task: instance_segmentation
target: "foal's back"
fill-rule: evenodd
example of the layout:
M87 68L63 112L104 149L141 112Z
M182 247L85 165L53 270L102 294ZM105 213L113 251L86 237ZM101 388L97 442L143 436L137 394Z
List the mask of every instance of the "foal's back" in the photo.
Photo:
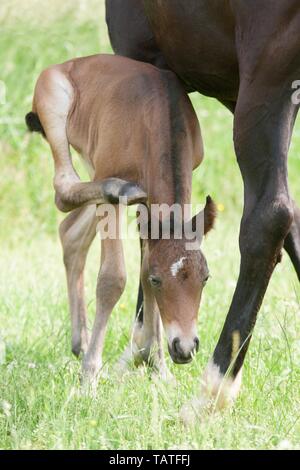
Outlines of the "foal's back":
M182 102L180 106L180 112L186 115L189 126L195 119L195 114L190 110L191 105L175 75L168 71L162 71L151 65L118 56L104 55L98 55L74 60L60 66L69 79L74 89L74 98L73 105L68 118L67 131L69 141L81 154L94 170L95 180L115 176L136 181L140 179L143 160L149 150L148 146L162 138L164 145L169 140L169 136L162 133L170 117L170 109L169 97L166 93L166 84L171 91L176 89L177 100ZM193 122L192 129L198 130L198 123Z

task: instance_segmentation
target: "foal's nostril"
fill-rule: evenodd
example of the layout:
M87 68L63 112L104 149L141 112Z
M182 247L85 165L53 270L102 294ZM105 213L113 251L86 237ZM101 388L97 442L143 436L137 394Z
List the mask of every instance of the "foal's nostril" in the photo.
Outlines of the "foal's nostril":
M172 343L169 347L169 351L172 358L175 363L179 364L183 364L188 363L192 360L194 355L195 355L199 348L199 341L197 337L192 340L188 342L182 342L178 336L172 342Z
M180 340L179 338L175 338L173 341L172 346L172 348L175 354L177 355L181 355L182 351L180 345Z

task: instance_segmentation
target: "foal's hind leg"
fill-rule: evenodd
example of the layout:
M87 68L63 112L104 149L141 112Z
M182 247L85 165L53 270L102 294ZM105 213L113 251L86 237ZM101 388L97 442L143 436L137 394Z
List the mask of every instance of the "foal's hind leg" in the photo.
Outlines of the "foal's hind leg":
M294 220L290 231L288 235L285 240L284 247L288 253L295 268L299 280L300 282L300 210L294 202Z
M96 235L96 225L97 223L95 206L89 206L74 211L63 221L60 227L60 236L62 244L64 260L66 271L72 330L72 351L77 357L81 352L86 353L88 345L87 316L84 294L84 269L89 248Z
M60 71L54 68L51 68L44 71L41 75L36 85L33 108L33 111L37 113L40 120L53 154L55 170L54 185L56 191L59 197L66 198L69 190L75 183L79 183L80 180L73 166L67 134L67 121L74 99L74 90L72 85L65 75Z
M73 166L70 150L70 144L67 133L69 114L74 103L74 90L71 83L63 72L54 67L43 72L38 81L35 92L33 110L38 116L52 151L55 167L54 186L56 193L56 205L62 212L67 212L88 204L101 204L113 200L117 202L121 196L126 196L128 205L144 201L146 197L144 191L135 184L129 185L127 181L116 178L111 178L101 181L81 182Z

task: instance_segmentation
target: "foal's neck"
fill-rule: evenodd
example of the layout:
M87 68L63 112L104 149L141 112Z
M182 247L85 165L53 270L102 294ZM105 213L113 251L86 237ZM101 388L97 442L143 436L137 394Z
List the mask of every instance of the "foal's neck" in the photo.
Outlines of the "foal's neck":
M176 78L171 74L161 72L160 91L153 91L152 107L146 113L146 126L149 130L145 144L146 152L144 163L145 167L144 177L149 204L167 204L171 206L175 204L184 205L190 203L193 165L194 142L192 133L194 114L190 112L190 108L182 88Z
M193 161L191 152L187 142L186 136L178 135L171 136L170 135L157 135L157 140L152 148L148 149L150 153L147 159L146 170L146 179L145 184L148 197L148 204L166 204L170 206L179 205L183 208L185 204L190 204L191 200L192 173L193 169Z

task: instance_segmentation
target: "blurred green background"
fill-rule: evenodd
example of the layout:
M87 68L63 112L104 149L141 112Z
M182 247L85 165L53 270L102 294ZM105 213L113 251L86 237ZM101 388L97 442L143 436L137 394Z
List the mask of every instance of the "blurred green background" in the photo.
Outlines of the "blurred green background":
M133 371L124 380L114 377L101 381L97 397L82 397L79 391L78 376L81 365L70 354L70 331L64 273L57 229L63 217L55 208L52 184L53 170L52 159L47 144L37 135L30 135L25 131L24 116L30 110L35 81L44 67L76 57L102 52L111 52L105 23L104 0L40 1L0 0L0 248L0 448L300 448L300 403L299 370L300 350L299 283L286 255L276 271L263 306L245 366L243 391L234 410L203 418L195 429L186 432L176 417L180 406L198 390L198 379L214 348L232 297L239 267L238 232L243 200L243 188L233 149L232 138L232 118L229 112L214 100L194 94L192 99L201 124L205 146L205 160L193 177L193 201L202 203L208 193L218 202L219 214L216 230L203 244L213 277L206 289L199 318L200 353L192 365L177 368L167 361L177 379L177 387L171 387L151 381L147 370ZM129 340L137 292L139 257L138 243L126 243L128 278L127 288L111 319L105 349L105 359L109 365L114 363ZM300 168L300 127L297 121L289 158L290 182L293 195L300 202L299 172ZM95 284L99 262L99 243L95 242L89 259L86 283L91 325L95 307ZM74 156L78 170L84 179L86 174Z

